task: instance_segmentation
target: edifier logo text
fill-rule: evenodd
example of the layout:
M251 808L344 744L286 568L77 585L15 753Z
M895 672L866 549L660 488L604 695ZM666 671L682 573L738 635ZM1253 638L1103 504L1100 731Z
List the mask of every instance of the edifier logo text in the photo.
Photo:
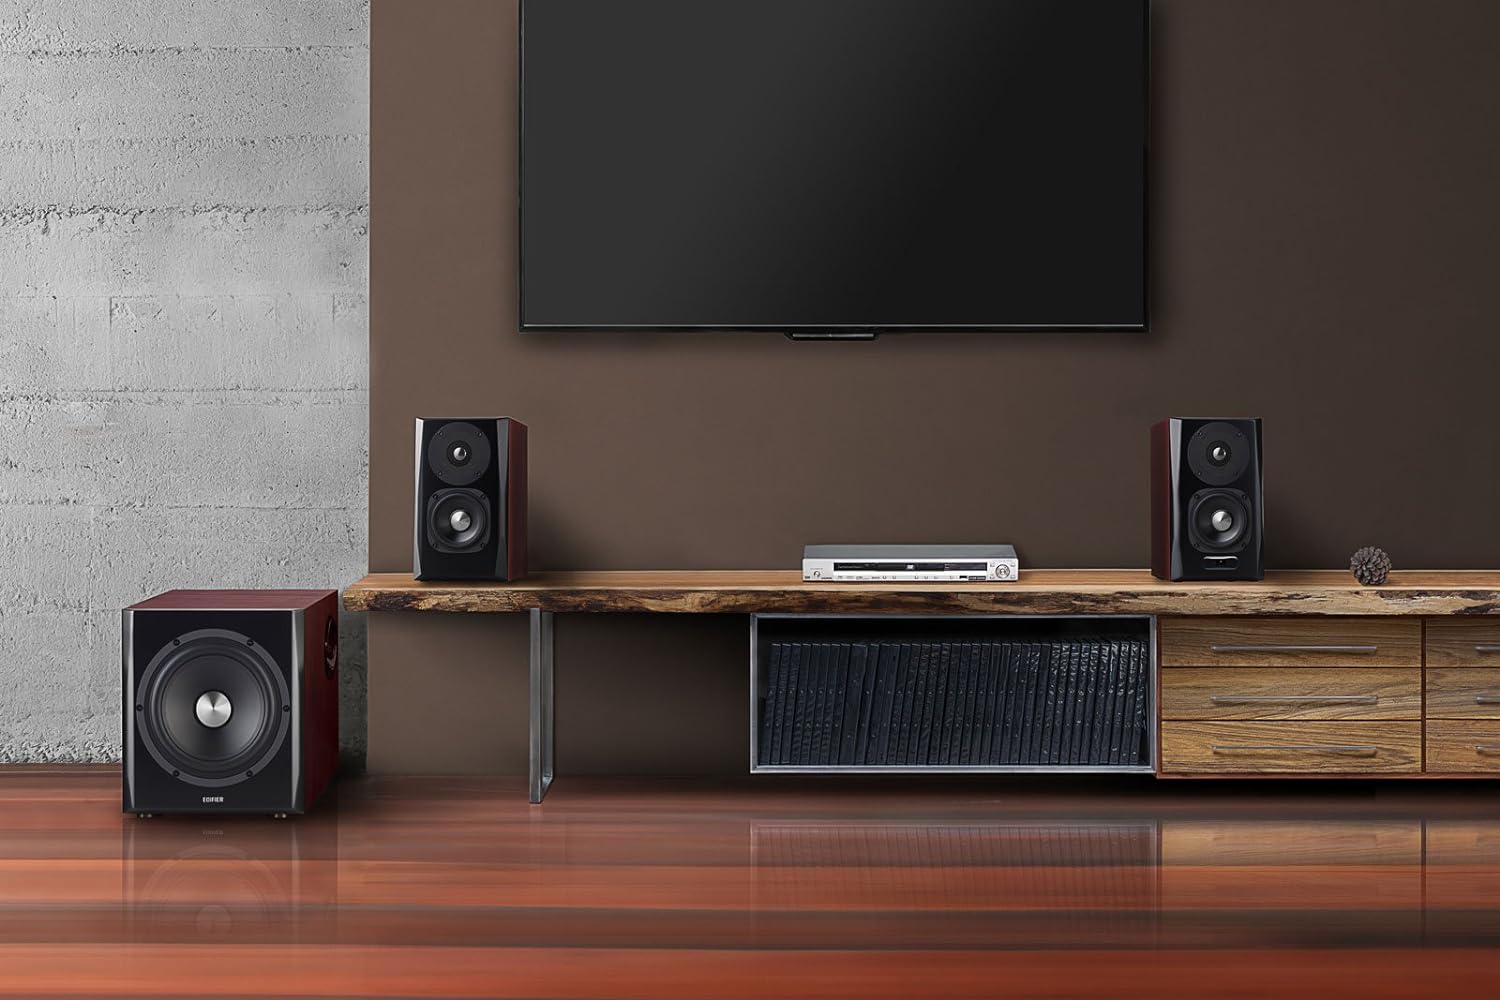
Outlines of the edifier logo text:
M216 803L220 803L224 802L224 796L221 795L217 796L202 796L202 802L206 804Z

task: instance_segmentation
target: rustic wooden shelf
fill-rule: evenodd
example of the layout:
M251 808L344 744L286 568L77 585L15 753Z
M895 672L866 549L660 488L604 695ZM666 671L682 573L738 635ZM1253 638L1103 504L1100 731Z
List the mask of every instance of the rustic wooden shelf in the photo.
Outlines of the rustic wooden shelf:
M528 613L530 620L530 796L540 803L552 781L553 640L554 614L613 612L775 614L1155 616L1190 631L1194 620L1211 622L1210 634L1239 634L1246 626L1212 620L1239 616L1267 620L1253 629L1275 636L1315 632L1313 646L1278 638L1264 651L1291 656L1350 651L1343 637L1331 646L1319 629L1350 630L1327 616L1416 616L1448 619L1458 628L1461 617L1500 616L1500 571L1413 571L1394 573L1382 587L1363 587L1342 570L1278 571L1257 582L1175 583L1157 580L1144 570L1028 570L1014 583L878 584L804 583L798 571L595 571L543 573L518 582L418 582L409 574L380 573L367 576L344 591L344 606L353 611L403 612ZM1422 767L1423 722L1403 723L1407 744L1386 768ZM1422 671L1421 640L1404 654ZM1283 733L1290 726L1329 726L1329 722L1296 722L1266 731ZM1258 728L1261 722L1216 724ZM1402 624L1388 619L1379 623L1384 630ZM1390 722L1363 723L1367 727L1391 727ZM1374 652L1385 640L1356 651ZM1500 647L1500 634L1483 640ZM1210 648L1209 660L1228 651ZM1457 648L1476 643L1467 634ZM1275 626L1273 616L1294 616ZM1199 723L1171 723L1183 730Z
M1413 571L1393 573L1387 585L1363 588L1342 570L1276 571L1257 583L1174 583L1157 580L1144 570L1027 570L1016 583L912 584L804 584L798 571L597 571L542 573L516 583L420 583L407 574L371 574L345 590L344 607L353 611L541 612L1032 614L1253 615L1500 615L1500 571Z

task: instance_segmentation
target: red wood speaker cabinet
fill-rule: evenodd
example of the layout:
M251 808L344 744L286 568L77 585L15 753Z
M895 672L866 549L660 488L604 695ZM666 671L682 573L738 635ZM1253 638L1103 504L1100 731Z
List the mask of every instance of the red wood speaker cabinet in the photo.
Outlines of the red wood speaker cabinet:
M178 591L166 592L123 611L123 809L135 813L236 813L297 814L310 809L333 779L338 763L338 594L331 590L247 591Z
M516 580L527 573L527 426L515 419L492 418L419 418L416 422L416 477L414 577L419 580Z
M1152 570L1155 577L1170 580L1260 580L1264 577L1261 420L1255 419L1223 418L1171 418L1154 425L1151 432Z

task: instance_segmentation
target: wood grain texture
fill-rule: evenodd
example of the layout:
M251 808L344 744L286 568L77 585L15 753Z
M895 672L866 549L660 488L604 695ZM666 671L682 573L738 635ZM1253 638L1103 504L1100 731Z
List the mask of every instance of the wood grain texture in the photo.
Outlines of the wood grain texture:
M1162 619L1159 631L1159 655L1161 666L1219 667L1317 666L1322 667L1420 667L1422 663L1422 623L1416 619L1349 617L1306 618L1267 617L1188 617Z
M1430 667L1425 671L1426 685L1426 714L1429 719L1485 719L1500 720L1500 671L1489 668L1474 668Z
M1426 662L1429 667L1455 667L1500 668L1500 621L1477 620L1436 620L1428 623L1425 640Z
M1248 667L1231 670L1212 668L1165 668L1160 673L1161 718L1172 720L1421 720L1423 711L1421 670L1417 668L1348 668L1334 670L1322 667Z
M326 590L179 590L165 592L132 605L128 610L303 610L312 608L336 591Z
M1162 997L1167 998L1484 996L1500 939L1500 798L1413 784L1361 792L1125 781L845 782L572 780L559 786L540 809L526 805L520 782L490 779L382 778L345 781L315 814L289 821L206 817L140 821L119 814L119 774L52 770L0 772L0 996L219 996L658 998Z
M1418 722L1335 722L1331 721L1247 722L1173 722L1162 722L1160 736L1162 771L1178 773L1336 774L1418 772L1422 768L1422 725Z
M1500 573L1484 571L1414 571L1393 573L1387 586L1364 588L1343 571L1285 571L1269 573L1264 581L1215 584L1175 583L1157 580L1145 570L1028 570L1013 584L918 585L806 584L797 571L681 571L616 571L544 573L512 583L424 583L400 573L372 573L344 591L345 608L357 611L516 612L532 609L567 612L747 613L803 612L814 613L1269 615L1313 616L1500 615Z
M1433 773L1500 773L1500 721L1471 720L1429 719L1426 725L1426 770Z

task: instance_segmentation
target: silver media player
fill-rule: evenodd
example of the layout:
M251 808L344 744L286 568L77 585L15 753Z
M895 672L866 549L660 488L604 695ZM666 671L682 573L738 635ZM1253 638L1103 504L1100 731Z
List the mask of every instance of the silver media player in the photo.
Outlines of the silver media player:
M803 576L804 582L957 582L1016 581L1019 575L1019 564L1014 548L1009 545L809 545L804 547Z

